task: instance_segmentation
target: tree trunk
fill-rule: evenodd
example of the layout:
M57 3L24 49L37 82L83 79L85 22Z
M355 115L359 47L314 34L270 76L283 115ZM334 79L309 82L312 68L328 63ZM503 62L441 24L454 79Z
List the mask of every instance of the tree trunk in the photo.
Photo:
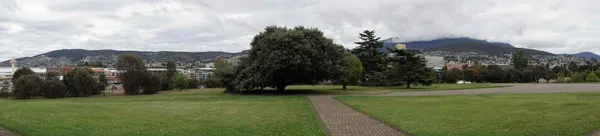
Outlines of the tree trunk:
M347 85L343 85L343 90L346 90L347 89Z
M411 87L411 83L409 82L407 82L407 88L410 89Z
M284 92L286 87L285 85L278 85L277 88L277 92Z

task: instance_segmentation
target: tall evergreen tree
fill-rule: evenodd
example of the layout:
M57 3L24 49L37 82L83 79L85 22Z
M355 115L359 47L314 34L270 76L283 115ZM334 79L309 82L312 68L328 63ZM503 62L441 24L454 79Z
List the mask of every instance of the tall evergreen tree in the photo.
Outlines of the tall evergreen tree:
M407 51L403 50L396 49L396 50L391 51L397 55L392 58L391 65L392 63L392 69L389 74L391 74L390 79L392 80L396 80L404 82L406 84L407 88L411 88L411 84L430 86L434 81L436 76L434 71L430 68L426 67L426 61L425 59Z
M522 51L520 50L518 50L514 55L513 53L512 60L513 64L515 69L522 70L527 67L528 63L528 59L525 57L524 56Z
M372 74L375 72L381 72L385 69L386 65L386 55L379 50L383 47L383 42L380 41L380 37L376 37L374 31L366 30L358 35L361 41L355 43L359 45L351 51L358 57L362 63L366 75L367 74Z

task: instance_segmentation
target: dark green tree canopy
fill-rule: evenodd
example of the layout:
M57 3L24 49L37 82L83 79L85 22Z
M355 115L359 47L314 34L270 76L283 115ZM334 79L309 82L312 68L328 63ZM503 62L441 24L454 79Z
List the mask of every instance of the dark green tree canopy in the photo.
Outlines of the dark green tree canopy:
M407 88L411 88L411 84L429 86L435 81L436 77L434 71L426 66L426 61L424 58L417 56L413 53L402 50L396 50L391 51L397 55L391 59L392 71L390 70L391 80L396 80L404 82L407 86Z
M40 90L42 84L41 84L43 80L37 75L35 74L25 74L27 75L22 75L16 80L15 81L13 85L13 97L16 99L28 99L32 97L33 96L40 96L43 94Z
M27 67L23 67L18 69L14 72L12 79L13 85L14 83L14 82L22 76L31 74L35 74L35 72L29 68Z
M236 78L236 86L235 90L244 91L259 89L266 87L277 87L277 91L284 91L286 86L293 84L313 84L325 80L335 80L345 62L344 59L344 47L333 43L333 40L325 37L321 31L315 28L306 28L301 26L290 29L285 27L269 26L265 30L254 37L251 43L252 47L248 56L240 65L242 65Z
M525 57L524 56L522 51L520 50L518 50L514 55L513 53L512 60L513 64L515 69L522 70L526 68L528 64L528 59Z
M142 85L144 78L147 78L147 73L145 65L141 58L130 53L126 53L118 57L116 67L117 69L122 72L119 76L119 77L123 83L122 85L124 90L126 94L131 95L135 95L140 93L140 90L139 90Z
M374 31L366 30L358 35L361 41L355 43L359 45L351 51L356 55L362 62L365 74L370 74L373 72L382 72L387 65L386 59L387 55L380 51L384 44L380 41L380 37L376 37Z

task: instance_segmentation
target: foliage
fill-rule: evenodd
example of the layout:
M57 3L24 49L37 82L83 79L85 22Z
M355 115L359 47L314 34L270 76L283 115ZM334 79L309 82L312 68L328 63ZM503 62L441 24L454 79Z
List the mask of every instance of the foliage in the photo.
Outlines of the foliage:
M593 72L595 75L600 77L600 69L597 70Z
M188 87L186 88L194 89L199 87L200 85L200 81L196 79L188 79Z
M390 71L392 71L391 68L386 68L384 71L380 72L372 72L368 74L364 74L363 81L361 81L361 85L368 86L396 86L403 85L403 82L402 82L398 80L390 80L391 75L389 75Z
M504 82L507 83L516 83L521 82L524 76L524 74L523 72L519 70L514 68L511 68L506 70L506 75L504 77Z
M232 82L235 80L236 76L235 71L236 73L236 68L230 63L226 61L218 61L216 62L215 63L215 67L214 76L211 76L202 83L204 85L209 88L216 87L221 87L221 86L225 87L225 91L228 92L234 92L234 86L235 86ZM243 57L239 59L243 62L243 61L247 61L245 57Z
M173 89L173 85L172 81L173 77L177 71L175 62L171 61L167 61L166 66L166 68L167 70L165 79L163 83L163 90L171 90Z
M384 45L382 41L380 41L380 37L375 36L375 32L373 31L366 30L359 34L360 41L355 43L359 45L351 51L358 57L362 63L364 69L364 73L367 74L374 75L373 71L374 72L383 72L387 65L386 59L386 55L382 52L380 50Z
M524 57L523 52L520 50L518 50L514 55L513 53L512 59L513 65L514 63L514 68L520 70L522 70L527 67L528 63L528 59Z
M155 94L162 89L162 82L163 77L160 75L154 74L150 74L148 73L144 80L142 84L142 93L145 94Z
M122 72L119 76L120 80L121 78L123 88L125 92L125 94L130 95L134 95L139 94L139 90L142 85L142 81L147 71L145 65L141 59L141 58L130 53L125 53L119 57L116 64L116 68L120 71L122 71Z
M575 61L571 61L568 65L568 70L572 72L574 72L578 70L578 66L576 62Z
M43 86L41 90L42 90L44 94L44 98L50 99L59 98L63 98L67 96L67 88L60 80L54 79L49 79L51 80L46 80L43 82Z
M495 83L499 83L503 82L504 77L506 77L506 71L499 66L497 65L488 65L487 67L488 75L486 75L485 79L489 82Z
M448 72L443 73L444 75L443 81L446 83L457 83L458 81L458 80L462 79L462 71L458 69L454 68L447 71Z
M557 74L557 77L555 83L568 83L569 82L566 77L562 74Z
M586 80L588 82L600 82L600 79L595 74L591 73L587 75Z
M15 81L19 79L22 75L23 76L31 74L35 74L35 72L29 68L27 67L24 67L20 68L15 71L11 80L12 80L13 84L15 84Z
M93 76L93 72L91 69L87 68L75 68L64 76L64 80L63 82L67 88L68 94L68 96L73 97L85 97L90 96L94 94L98 94L100 92L98 86L98 84L96 80Z
M285 27L269 26L265 30L254 37L251 43L251 49L246 60L244 58L240 65L240 69L236 69L236 78L234 82L236 92L250 91L260 89L267 87L275 87L280 92L284 91L286 86L294 84L315 84L321 81L328 80L335 80L341 71L341 66L345 64L344 57L344 48L340 45L334 44L332 39L326 38L320 30L313 28L297 27L290 29Z
M180 91L187 88L188 86L188 82L187 78L182 74L184 73L178 72L173 76L173 82L172 80L174 87L175 88L176 88L180 90Z
M585 82L584 77L581 73L573 73L571 76L570 83L581 83Z
M426 61L425 59L407 51L403 50L396 49L396 50L391 51L396 54L391 60L392 69L389 73L391 77L388 79L394 80L401 81L407 85L407 88L411 88L411 84L420 85L430 86L434 82L436 77L433 69L426 67Z
M480 78L481 74L478 69L472 68L467 68L463 70L464 78L464 80L472 82L473 82L477 81Z
M362 63L360 61L356 56L348 52L345 52L345 54L346 64L343 66L342 71L343 71L339 77L341 78L336 82L343 85L343 89L344 89L348 88L345 86L350 85L355 85L359 83L361 75L362 75L363 69Z
M28 99L32 97L33 96L41 96L42 94L40 90L41 86L42 80L38 75L34 74L27 74L25 75L20 75L18 79L14 81L13 88L13 97L16 99Z

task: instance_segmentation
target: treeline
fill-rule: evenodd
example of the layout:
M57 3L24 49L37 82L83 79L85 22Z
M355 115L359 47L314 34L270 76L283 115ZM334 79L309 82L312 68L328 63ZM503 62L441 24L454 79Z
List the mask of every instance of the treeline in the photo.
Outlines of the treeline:
M365 31L360 34L361 41L355 43L360 46L352 50L346 50L343 46L333 43L332 39L326 38L321 31L315 28L306 28L301 26L293 28L270 26L253 38L248 56L242 58L235 65L225 61L215 64L215 78L222 86L226 88L226 92L248 92L272 88L281 93L289 85L307 84L312 85L327 82L342 85L344 89L349 85L407 85L408 89L412 85L430 85L436 81L436 75L434 70L425 66L426 60L409 51L390 49L392 55L384 54L378 50L384 46L380 38L375 36L373 31Z
M94 76L94 71L89 68L76 68L65 75L62 81L58 79L56 73L47 73L43 75L38 75L28 67L22 67L15 71L12 80L13 87L12 90L12 97L15 99L29 99L33 97L41 97L49 99L72 97L86 97L99 94L108 86L106 76L103 72L96 79Z

